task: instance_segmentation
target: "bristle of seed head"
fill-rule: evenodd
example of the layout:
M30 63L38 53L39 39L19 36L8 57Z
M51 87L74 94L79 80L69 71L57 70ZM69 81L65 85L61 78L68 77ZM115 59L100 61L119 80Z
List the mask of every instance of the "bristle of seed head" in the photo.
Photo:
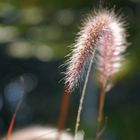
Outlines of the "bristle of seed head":
M78 33L78 37L72 51L72 55L67 62L67 68L65 74L65 85L70 92L72 92L80 83L84 78L89 65L91 60L96 53L97 51L97 68L100 72L100 79L103 83L104 84L106 80L107 80L112 77L113 74L118 71L121 65L121 61L123 56L122 53L125 51L126 47L126 37L124 28L124 24L119 17L116 16L113 11L105 10L100 10L100 11L90 15L85 22L84 22L80 32Z
M105 16L108 16L108 23L104 29L104 35L100 38L98 47L97 48L97 58L96 65L97 63L97 68L100 73L99 79L100 81L103 85L105 87L109 86L110 83L109 83L112 79L112 77L115 73L119 71L122 65L124 58L123 60L124 55L123 54L125 51L127 46L126 39L126 32L124 26L124 22L121 22L121 17L117 17L113 11L110 15L108 12Z

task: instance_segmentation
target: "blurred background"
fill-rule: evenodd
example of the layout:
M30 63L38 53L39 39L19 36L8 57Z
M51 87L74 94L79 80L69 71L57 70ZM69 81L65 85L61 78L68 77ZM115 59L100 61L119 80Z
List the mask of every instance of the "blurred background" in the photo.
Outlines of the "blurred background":
M23 100L21 106L16 118L14 129L22 128L33 125L56 126L60 112L60 108L63 92L63 81L60 82L64 75L60 73L66 70L60 67L64 62L66 58L65 57L70 51L69 46L73 44L81 22L91 10L99 7L99 0L69 0L71 1L62 0L0 0L0 133L1 135L6 133L13 113L19 100ZM140 139L140 68L140 0L108 0L104 2L107 7L113 7L115 4L116 10L123 13L128 23L128 33L129 35L128 40L131 44L127 50L127 60L122 72L118 76L115 87L108 93L107 93L105 105L105 116L108 116L109 122L103 137L103 140L136 140ZM95 83L96 75L90 77L90 81L88 85L86 97L84 103L84 108L82 114L82 119L80 128L86 133L86 139L92 139L95 137L96 127L98 97L99 87ZM71 94L71 101L69 114L67 120L66 128L70 128L70 131L73 132L75 123L80 94L79 89L75 93Z

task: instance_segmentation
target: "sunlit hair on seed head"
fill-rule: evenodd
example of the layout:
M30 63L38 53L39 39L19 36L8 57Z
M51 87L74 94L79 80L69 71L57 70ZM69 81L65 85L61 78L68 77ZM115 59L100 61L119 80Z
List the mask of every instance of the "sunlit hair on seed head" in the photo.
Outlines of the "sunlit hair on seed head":
M122 19L120 16L116 16L113 10L109 10L103 9L105 10L100 10L89 15L87 19L83 24L81 28L81 30L78 34L78 37L73 47L71 56L67 62L67 64L66 62L67 68L65 74L65 84L68 90L71 92L83 81L86 75L90 62L94 59L96 54L96 60L97 70L99 70L100 74L99 79L104 85L105 86L107 79L111 79L112 75L118 71L120 69L122 60L123 60L123 54L126 48L126 36L124 27L124 23Z

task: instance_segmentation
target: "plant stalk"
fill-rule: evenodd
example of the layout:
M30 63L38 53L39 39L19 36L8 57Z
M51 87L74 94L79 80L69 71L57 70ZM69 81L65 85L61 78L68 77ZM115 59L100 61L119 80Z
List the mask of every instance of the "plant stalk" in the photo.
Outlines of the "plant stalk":
M60 114L57 126L59 132L63 130L65 126L66 119L68 114L69 107L70 97L70 92L69 94L67 90L65 86L64 90L63 97L60 109Z
M75 129L75 137L76 135L76 134L78 131L80 123L80 118L83 105L84 97L85 97L86 89L89 77L93 62L94 54L92 59L91 57L91 59L88 69L85 80L82 92L80 100L80 102L77 115Z
M96 140L100 140L101 138L101 133L100 132L102 131L103 125L103 118L104 120L103 116L103 112L105 99L105 94L104 85L105 84L101 83L101 88L99 96L99 106L97 120L97 129L96 136Z

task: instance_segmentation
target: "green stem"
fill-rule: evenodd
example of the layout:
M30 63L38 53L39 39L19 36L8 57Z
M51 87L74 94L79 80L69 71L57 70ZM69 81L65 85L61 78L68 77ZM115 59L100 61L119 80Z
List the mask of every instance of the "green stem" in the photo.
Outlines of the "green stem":
M79 128L80 122L80 118L83 105L84 97L85 97L86 89L89 77L93 62L94 55L93 53L93 57L91 59L88 69L84 83L84 84L81 96L80 101L80 102L77 115L75 129L75 136L77 133Z

